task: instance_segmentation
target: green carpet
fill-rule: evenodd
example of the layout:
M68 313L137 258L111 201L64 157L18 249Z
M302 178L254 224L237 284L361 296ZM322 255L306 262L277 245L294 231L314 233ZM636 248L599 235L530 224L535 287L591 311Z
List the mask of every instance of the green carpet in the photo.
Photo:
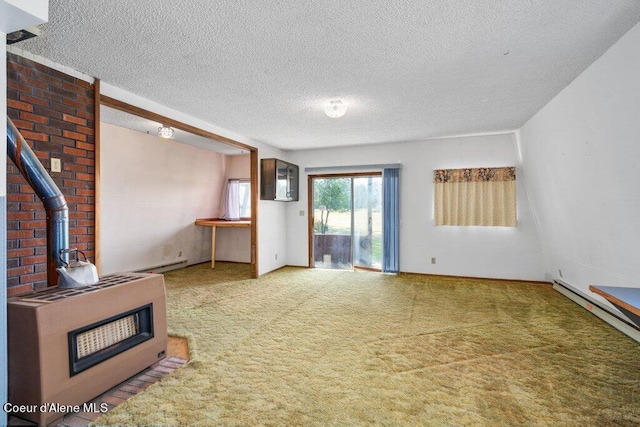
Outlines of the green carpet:
M189 337L193 361L99 419L97 425L342 425L603 425L640 425L640 345L553 290L550 285L486 280L469 280L408 275L395 276L364 272L287 268L250 280L247 266L218 262L214 271L205 264L166 274L169 328L172 334Z

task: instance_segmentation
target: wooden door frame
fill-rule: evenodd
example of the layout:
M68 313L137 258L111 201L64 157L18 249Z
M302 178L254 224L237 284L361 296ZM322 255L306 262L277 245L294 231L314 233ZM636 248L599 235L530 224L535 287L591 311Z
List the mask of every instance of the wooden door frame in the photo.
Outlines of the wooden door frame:
M251 256L251 273L253 278L258 278L258 237L257 233L258 211L258 149L254 147L226 137L219 135L147 110L104 95L100 95L98 91L96 94L96 104L102 105L150 120L206 138L249 151L250 157L251 204L251 244L250 248ZM100 180L100 173L99 156L96 156L96 188ZM96 253L98 253L98 241L96 238ZM96 209L96 217L99 217L98 209ZM95 137L99 138L99 134Z

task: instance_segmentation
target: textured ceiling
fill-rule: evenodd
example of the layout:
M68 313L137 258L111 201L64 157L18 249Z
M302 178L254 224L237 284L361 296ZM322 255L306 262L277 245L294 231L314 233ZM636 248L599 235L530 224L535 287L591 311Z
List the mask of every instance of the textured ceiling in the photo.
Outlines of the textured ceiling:
M163 124L151 120L130 114L105 106L101 106L100 117L101 121L143 133L150 134L156 136L159 128ZM248 151L222 143L187 132L175 128L172 140L182 143L213 151L228 155L246 154Z
M432 137L516 130L640 20L640 0L401 0L313 0L215 0L50 0L50 22L43 25L41 37L20 43L19 47L119 87L257 141L285 149L300 149L331 146L418 140ZM349 109L344 117L332 120L323 114L323 103L337 97L349 103Z

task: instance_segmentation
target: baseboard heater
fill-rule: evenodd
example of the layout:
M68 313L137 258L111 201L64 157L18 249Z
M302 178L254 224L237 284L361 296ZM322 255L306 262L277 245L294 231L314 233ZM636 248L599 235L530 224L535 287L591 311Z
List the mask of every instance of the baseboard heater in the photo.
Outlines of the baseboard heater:
M604 321L636 341L640 343L640 329L634 325L629 321L624 319L593 300L579 293L569 285L555 280L552 285L554 289L584 308Z
M165 264L147 268L134 271L137 273L162 273L170 271L187 267L188 263L188 260L184 260L175 263Z

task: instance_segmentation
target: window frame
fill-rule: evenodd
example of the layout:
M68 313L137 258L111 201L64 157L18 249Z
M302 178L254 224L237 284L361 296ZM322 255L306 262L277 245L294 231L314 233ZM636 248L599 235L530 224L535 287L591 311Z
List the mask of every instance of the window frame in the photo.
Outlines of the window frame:
M234 179L229 179L229 182L234 180L239 181L240 187L240 191L238 192L240 212L240 220L250 220L252 216L251 193L251 180L247 178L236 178ZM244 193L244 204L241 195L242 193L242 187L246 187L246 191ZM242 213L248 214L247 216L243 216ZM244 209L242 207L248 205Z

